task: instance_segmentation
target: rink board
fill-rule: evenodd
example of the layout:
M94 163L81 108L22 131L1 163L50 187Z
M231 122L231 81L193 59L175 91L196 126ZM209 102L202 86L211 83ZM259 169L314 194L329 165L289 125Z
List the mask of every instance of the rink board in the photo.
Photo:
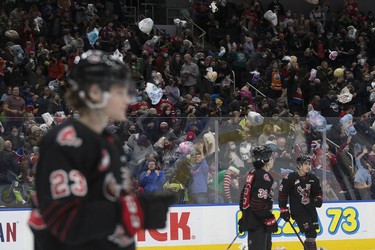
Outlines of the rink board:
M226 249L235 237L237 233L237 220L242 216L237 205L227 205L223 206L175 206L170 209L166 228L162 230L151 230L137 234L138 249L145 250L179 249L188 250L214 250ZM341 250L366 250L375 249L375 217L373 213L375 209L375 202L341 202L337 203L325 203L322 208L318 209L321 227L318 233L318 246L328 250L336 249ZM26 222L30 212L30 209L0 209L0 249L13 250L32 250L32 236ZM280 246L295 250L302 249L302 246L289 224L284 223L279 217L279 211L276 204L273 212L278 219L279 231L273 235L273 248ZM245 243L247 235L243 234L238 237L230 249L238 249L239 245Z

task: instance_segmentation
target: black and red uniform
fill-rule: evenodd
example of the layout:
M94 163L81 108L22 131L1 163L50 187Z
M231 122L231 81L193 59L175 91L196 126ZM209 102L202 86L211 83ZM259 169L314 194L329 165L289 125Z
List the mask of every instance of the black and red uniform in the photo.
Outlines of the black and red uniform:
M316 231L319 227L318 216L316 208L321 206L322 196L322 191L319 180L313 173L308 173L304 176L300 176L297 172L293 172L283 178L282 182L279 188L279 206L281 211L289 209L287 207L288 199L290 206L290 213L293 219L296 221L301 232L304 232L307 238L316 238Z
M121 221L122 208L119 199L110 194L107 189L110 182L115 182L120 186L122 182L121 175L121 169L125 167L121 160L126 158L121 157L120 147L116 146L113 137L105 131L100 135L89 129L81 123L76 121L69 121L64 124L54 128L41 139L40 146L40 156L36 171L36 198L33 202L35 207L32 212L29 222L35 237L35 250L99 250L135 249L134 239L128 235Z
M247 176L245 185L241 193L240 204L240 209L242 212L242 217L239 223L240 231L248 231L248 249L266 250L270 250L272 245L271 240L271 233L277 231L277 226L275 218L272 213L273 201L273 190L272 192L273 178L269 173L263 169L253 169Z

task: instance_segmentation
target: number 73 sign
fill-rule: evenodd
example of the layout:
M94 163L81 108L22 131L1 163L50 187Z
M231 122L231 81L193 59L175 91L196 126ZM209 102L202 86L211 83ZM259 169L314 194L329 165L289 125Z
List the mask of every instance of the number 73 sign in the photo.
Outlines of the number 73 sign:
M325 214L327 218L329 223L323 227L321 222L322 218L322 213L319 214L319 229L317 230L317 234L320 235L326 230L331 235L337 234L340 230L345 234L353 234L357 232L360 227L359 214L357 209L353 207L328 207ZM279 228L277 232L272 235L275 237L282 237L280 236L289 237L294 237L295 234L290 224L285 222L280 216L280 210L273 210L273 214L274 214L277 220ZM291 219L292 224L298 233L300 232L296 222ZM242 217L242 212L238 210L237 215L237 221ZM247 236L247 232L245 232L238 237L242 238Z

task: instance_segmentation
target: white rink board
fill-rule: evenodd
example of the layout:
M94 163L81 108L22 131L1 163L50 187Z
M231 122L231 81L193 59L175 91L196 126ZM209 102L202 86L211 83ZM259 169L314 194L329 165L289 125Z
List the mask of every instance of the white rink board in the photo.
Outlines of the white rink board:
M174 249L178 249L183 246L196 246L196 249L200 249L199 246L208 246L203 249L210 249L209 245L224 245L228 246L237 233L237 222L239 214L238 205L228 205L224 206L174 206L170 210L166 229L141 233L137 235L138 245L139 249L146 249L149 247L170 247L174 246ZM375 209L375 202L340 202L338 203L325 203L322 208L318 209L320 219L321 229L318 233L318 240L322 241L326 240L331 241L335 241L355 239L357 240L366 239L371 243L375 241L375 216L373 216ZM18 210L4 209L0 209L0 249L13 250L33 250L32 234L27 225L27 221L30 210L26 209ZM298 240L289 225L278 219L279 231L273 235L273 242L289 242ZM235 244L239 244L246 241L246 235L242 235L236 240ZM276 204L273 211L277 219L279 216L279 212ZM232 249L239 249L233 246Z

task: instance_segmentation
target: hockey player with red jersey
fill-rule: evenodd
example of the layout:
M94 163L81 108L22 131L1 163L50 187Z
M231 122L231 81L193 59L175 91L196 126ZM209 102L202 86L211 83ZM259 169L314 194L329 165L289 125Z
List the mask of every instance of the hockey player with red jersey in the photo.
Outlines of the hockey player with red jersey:
M135 250L135 241L133 236L141 229L165 227L166 216L172 197L168 195L152 195L137 197L132 190L133 185L128 168L125 165L126 158L123 154L121 146L106 128L110 119L120 121L125 120L126 110L130 101L131 83L128 79L128 75L121 57L107 54L101 51L90 50L75 59L75 63L69 76L70 87L67 97L69 104L79 111L80 117L76 120L69 120L51 129L42 139L40 143L40 156L36 168L35 182L36 190L33 199L34 208L29 219L29 224L34 234L34 250Z
M279 188L279 197L280 217L284 219L287 223L290 219L290 216L296 221L300 231L304 233L306 238L305 243L304 241L305 250L317 250L316 241L317 234L316 230L319 229L318 216L316 208L321 207L323 202L322 191L319 179L314 174L310 173L311 169L311 159L309 155L300 155L297 159L297 171L291 173L284 177ZM287 206L289 200L290 210Z
M242 212L242 217L238 223L240 233L244 231L248 231L248 250L271 250L272 245L271 234L278 231L277 221L272 213L273 201L273 195L272 186L274 181L272 177L268 172L273 164L273 159L271 159L272 151L268 146L256 146L253 151L253 163L254 169L249 172L246 178L246 183L241 193L240 204L240 209Z

